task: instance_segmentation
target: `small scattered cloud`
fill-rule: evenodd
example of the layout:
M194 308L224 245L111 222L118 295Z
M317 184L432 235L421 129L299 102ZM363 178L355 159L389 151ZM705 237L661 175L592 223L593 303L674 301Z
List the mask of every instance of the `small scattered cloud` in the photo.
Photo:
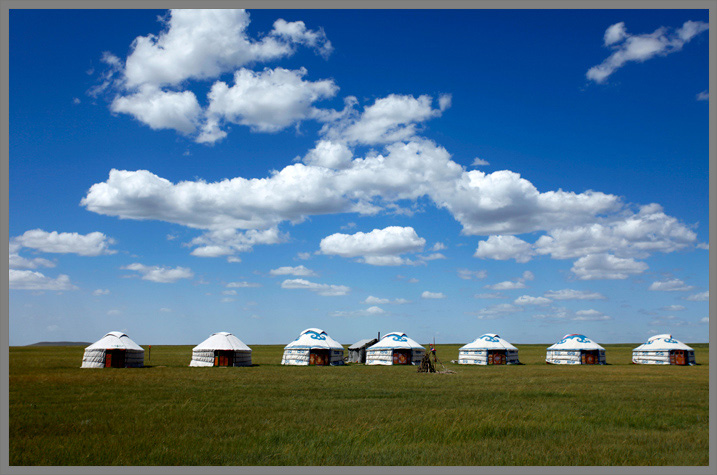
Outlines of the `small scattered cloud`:
M138 272L143 280L146 280L159 283L174 283L182 279L188 279L194 276L194 274L189 268L179 267L173 268L157 266L147 266L140 263L134 263L120 268L122 269L135 271Z
M490 306L482 309L476 312L470 312L469 314L476 316L479 319L496 319L501 318L514 313L518 312L522 310L522 308L511 304L505 303Z
M709 92L706 90L701 92L696 95L696 100L701 101L709 101Z
M487 271L481 270L474 271L466 269L458 269L457 272L459 278L465 280L470 280L474 279L476 280L481 279L485 279L487 276Z
M529 243L511 235L492 235L485 241L480 241L478 247L474 253L474 257L485 259L504 260L514 259L519 263L525 263L531 260L535 253Z
M490 165L489 162L483 159L476 157L471 164L471 166L475 167L480 166L486 166Z
M506 299L507 297L497 292L492 292L494 293L483 293L474 295L474 298L479 299Z
M437 293L435 292L425 291L421 294L421 298L426 299L444 299L445 295L444 294L439 292Z
M672 279L666 281L654 282L650 285L649 290L654 291L688 291L694 289L694 287L686 285L682 280L678 279Z
M547 305L553 301L549 299L544 297L536 297L524 295L517 298L514 302L517 305Z
M47 290L56 291L77 290L78 288L70 282L69 276L62 274L55 278L48 277L41 273L36 271L9 269L9 288L23 290Z
M575 290L571 289L563 289L556 291L549 291L544 294L545 297L555 300L603 300L607 298L604 295L597 292Z
M323 296L342 296L347 295L350 291L350 287L342 285L322 284L311 282L304 279L287 279L282 282L281 287L285 289L303 289L311 291Z
M261 284L257 283L250 282L244 281L239 281L235 282L231 282L226 285L227 288L257 288L262 286Z
M97 296L108 295L111 293L109 289L97 289L93 291L93 295Z
M684 300L693 301L709 301L709 291L705 291L705 292L700 293L688 296L689 297L683 297Z
M316 276L317 274L313 271L309 269L302 265L293 267L289 266L279 267L280 268L270 270L269 274L273 276L285 275L302 276Z

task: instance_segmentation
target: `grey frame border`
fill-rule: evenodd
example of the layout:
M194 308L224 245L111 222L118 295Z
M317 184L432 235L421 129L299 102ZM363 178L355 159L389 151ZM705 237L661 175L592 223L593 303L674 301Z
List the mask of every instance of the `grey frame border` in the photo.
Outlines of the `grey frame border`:
M465 466L412 466L366 467L344 466L325 467L311 466L181 467L136 466L132 467L97 466L83 467L74 466L28 467L9 467L9 274L3 271L0 289L0 302L5 302L0 309L0 384L3 388L0 392L0 474L112 474L353 474L608 474L717 474L715 439L710 435L710 465L706 467L612 467L498 466L469 467ZM709 9L710 21L717 10L717 0L579 0L505 0L380 0L297 0L248 0L242 1L210 0L201 3L204 8L309 9ZM7 256L9 234L9 9L131 9L195 8L201 5L195 0L58 0L0 0L0 55L2 59L0 81L2 87L0 123L0 225L2 232L0 240L3 256ZM717 159L715 146L717 115L713 98L709 99L709 143L709 204L711 212L717 208L717 195L714 190ZM710 352L710 432L715 426L715 352ZM710 90L716 81L715 76L717 61L717 34L709 34L709 54ZM709 253L710 291L715 287L715 256ZM716 236L717 226L710 211L709 233ZM709 315L714 316L717 303L709 301ZM710 328L709 336L712 340L717 332L717 326ZM3 269L7 269L7 259L3 258Z

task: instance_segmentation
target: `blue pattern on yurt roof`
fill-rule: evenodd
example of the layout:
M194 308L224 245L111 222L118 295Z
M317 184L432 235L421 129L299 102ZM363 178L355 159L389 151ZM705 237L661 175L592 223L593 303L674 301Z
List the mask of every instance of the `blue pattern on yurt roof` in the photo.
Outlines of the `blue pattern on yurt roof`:
M499 342L499 339L496 338L488 334L484 334L486 335L482 335L479 339L492 342Z
M569 335L564 338L560 341L557 343L560 344L564 343L567 341L571 339L575 339L579 342L584 343L589 343L591 342L586 336L578 334L572 334L574 335Z

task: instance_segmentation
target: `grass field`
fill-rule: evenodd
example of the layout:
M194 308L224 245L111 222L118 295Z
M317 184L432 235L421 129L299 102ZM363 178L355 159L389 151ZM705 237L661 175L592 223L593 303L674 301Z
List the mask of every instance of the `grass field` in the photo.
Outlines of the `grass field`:
M192 346L152 346L150 366L136 369L80 369L83 347L10 347L9 465L480 465L617 465L686 466L709 465L708 442L708 344L693 345L699 366L689 367L631 365L631 351L636 345L605 345L608 366L556 366L544 364L546 345L519 345L521 365L482 367L450 364L458 355L459 345L438 345L438 357L456 374L418 374L415 367L383 367L356 365L337 367L281 367L282 346L252 346L254 366L242 368L188 368Z

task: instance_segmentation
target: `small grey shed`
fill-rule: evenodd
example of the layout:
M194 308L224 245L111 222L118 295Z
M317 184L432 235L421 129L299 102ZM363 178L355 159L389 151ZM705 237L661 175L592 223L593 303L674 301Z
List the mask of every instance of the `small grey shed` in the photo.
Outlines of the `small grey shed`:
M355 343L348 348L349 351L348 362L353 363L366 363L366 349L374 344L378 342L378 339L373 339L363 339Z

